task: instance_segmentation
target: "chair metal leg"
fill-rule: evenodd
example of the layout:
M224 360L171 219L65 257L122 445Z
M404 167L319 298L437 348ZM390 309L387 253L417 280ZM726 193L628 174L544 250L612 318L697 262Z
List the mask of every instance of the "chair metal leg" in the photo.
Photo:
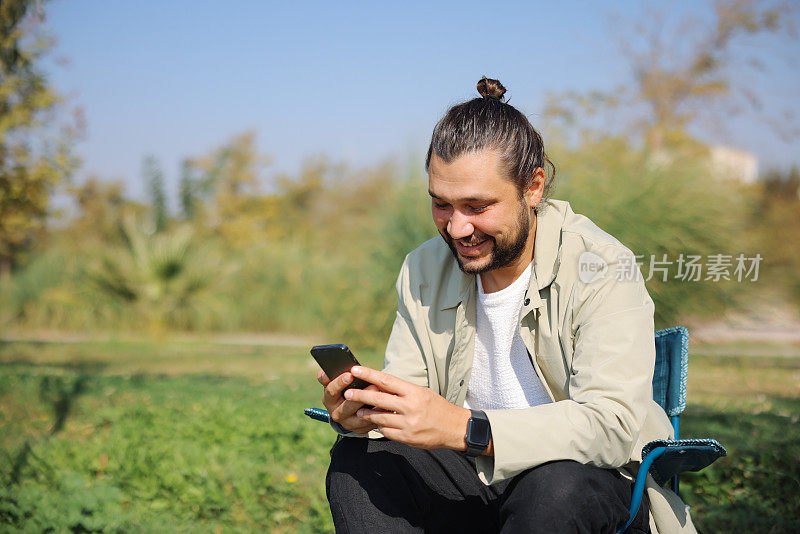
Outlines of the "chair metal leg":
M623 533L630 525L637 513L643 496L646 478L652 463L666 451L666 447L656 447L643 459L638 471L632 494L631 505L629 511L629 519L624 525L617 530L617 534Z
M671 419L674 431L674 439L679 441L680 437L680 429L679 416L672 416ZM679 484L678 475L675 475L672 479L672 488L675 494L679 496Z

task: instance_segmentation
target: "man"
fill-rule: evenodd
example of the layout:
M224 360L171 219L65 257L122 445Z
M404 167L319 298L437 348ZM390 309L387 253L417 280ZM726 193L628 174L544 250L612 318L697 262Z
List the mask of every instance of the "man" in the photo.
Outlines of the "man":
M334 447L328 477L328 495L336 529L349 532L613 532L627 520L631 491L630 473L635 471L643 443L672 434L667 417L652 399L651 384L654 363L653 304L640 278L619 281L613 273L631 252L562 201L547 200L546 157L541 137L521 113L501 99L505 90L497 80L483 79L477 84L481 97L452 107L435 127L427 159L432 216L441 236L426 242L406 257L397 281L398 312L388 344L383 372L359 366L331 381L320 372L324 403L341 438ZM632 532L694 530L680 499L649 481L648 498L628 531ZM344 389L356 376L372 384L364 390ZM604 268L587 276L579 270L587 259Z

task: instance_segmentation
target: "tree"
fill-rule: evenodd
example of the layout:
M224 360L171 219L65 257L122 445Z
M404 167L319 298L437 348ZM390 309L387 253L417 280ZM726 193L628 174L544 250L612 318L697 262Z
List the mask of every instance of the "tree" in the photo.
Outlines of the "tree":
M181 210L184 220L194 220L198 200L197 197L196 184L192 177L192 166L190 160L183 160L181 167L181 174L179 186L179 193Z
M164 184L163 174L157 160L154 156L146 156L143 161L143 174L147 183L152 211L153 221L155 232L160 232L166 228L168 215L167 210L167 202Z
M234 137L222 146L211 151L208 155L190 160L188 164L193 177L186 179L193 191L193 214L195 219L203 222L232 246L246 246L259 239L276 209L276 198L261 193L264 171L269 161L267 157L257 152L255 141L256 132L248 131Z
M796 6L782 0L717 0L691 4L690 9L676 2L660 12L648 7L648 14L632 21L617 17L613 26L621 41L622 59L630 68L630 79L613 91L589 91L551 96L545 115L552 120L550 149L568 163L560 172L560 191L574 206L650 262L677 255L708 257L713 254L763 256L765 270L758 286L701 280L697 283L675 283L654 277L647 284L656 305L656 320L659 325L673 324L677 317L704 318L725 309L748 306L754 295L764 301L766 286L786 292L779 276L765 276L772 266L785 268L786 277L800 296L800 285L797 281L797 254L771 252L787 244L786 231L797 218L797 202L766 199L754 214L749 211L758 201L751 187L729 181L721 185L705 145L693 137L698 130L716 133L732 115L749 111L773 126L773 131L786 140L797 134L797 119L788 113L777 130L769 111L760 111L760 95L752 93L752 80L765 70L764 62L782 59L791 62L790 47L772 47L766 54L761 47L767 38L773 44L795 39Z
M758 248L766 259L764 275L775 281L781 296L792 298L796 306L800 309L800 247L790 244L800 242L800 170L795 166L788 170L769 169L763 176L758 186L760 190L760 201L750 206L750 221L756 233Z
M620 125L622 116L634 121L629 132L640 135L648 149L659 151L687 141L689 127L702 122L718 128L720 119L749 108L757 110L762 106L759 97L749 89L749 79L763 70L763 56L754 55L750 40L765 34L795 36L793 21L794 9L790 4L767 0L715 0L706 17L702 15L709 6L697 5L691 9L691 15L675 16L674 12L652 10L635 22L614 16L613 26L630 30L620 33L622 55L630 68L631 80L610 92L594 91L550 96L546 116L571 124L578 116L595 115L612 110L614 120L602 122ZM790 138L797 125L784 123L778 132L785 138ZM775 127L778 123L765 116Z
M38 67L38 62L51 46L51 42L39 29L38 25L43 19L43 3L35 0L3 0L0 4L0 278L6 279L24 251L32 246L36 238L44 232L47 216L50 212L49 199L57 184L70 177L79 162L72 154L73 141L80 128L76 125L61 125L60 131L56 132L56 113L64 102L48 84L46 77Z
M112 242L116 236L120 221L119 214L126 203L123 193L124 186L120 181L108 182L91 175L83 184L70 186L67 191L72 195L77 206L78 212L74 220L70 221L69 233L79 237L83 241L91 241Z

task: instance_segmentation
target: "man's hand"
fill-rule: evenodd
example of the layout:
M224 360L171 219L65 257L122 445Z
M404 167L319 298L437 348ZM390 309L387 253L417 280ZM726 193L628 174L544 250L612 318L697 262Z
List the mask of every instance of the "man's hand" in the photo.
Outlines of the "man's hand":
M340 424L346 429L356 433L363 434L377 428L376 424L355 415L358 410L363 407L364 403L345 399L342 395L344 388L352 382L353 376L348 372L343 373L331 381L321 369L317 377L324 388L323 402L332 420ZM377 386L371 385L367 389L378 391Z
M388 374L361 366L355 366L351 369L352 375L374 384L363 390L351 389L344 392L344 397L350 402L373 405L376 409L359 408L356 414L359 420L372 423L389 439L424 449L447 448L457 450L466 450L465 434L471 414L468 409L454 405L428 388L418 386Z

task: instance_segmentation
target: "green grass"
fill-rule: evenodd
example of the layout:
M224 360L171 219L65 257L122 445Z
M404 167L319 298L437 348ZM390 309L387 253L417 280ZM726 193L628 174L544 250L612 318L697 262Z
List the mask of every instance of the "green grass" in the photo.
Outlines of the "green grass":
M195 342L146 342L0 343L0 529L33 532L131 532L174 531L197 532L332 532L323 485L329 450L335 436L327 426L304 418L301 408L321 405L315 366L305 350L281 347L235 346ZM684 498L692 505L695 523L702 532L790 532L799 531L800 457L800 360L792 358L696 356L690 367L690 404L682 420L685 437L716 436L727 448L730 455L701 473L682 477ZM365 364L381 365L378 353L357 352Z
M682 494L692 507L698 528L705 532L754 532L787 533L800 532L800 410L800 358L752 356L728 356L690 356L688 395L689 404L681 420L683 437L714 437L726 447L728 455L703 472L682 475Z

